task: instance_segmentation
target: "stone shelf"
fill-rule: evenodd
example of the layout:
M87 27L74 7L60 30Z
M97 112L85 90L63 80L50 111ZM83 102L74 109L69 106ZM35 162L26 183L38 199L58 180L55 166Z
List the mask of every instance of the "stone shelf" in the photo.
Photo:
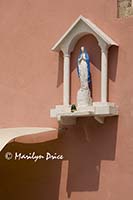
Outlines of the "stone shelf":
M100 123L104 123L104 118L106 117L113 116L117 116L118 114L118 106L116 104L109 102L104 103L102 102L93 102L93 104L92 105L87 107L77 108L77 111L73 112L71 112L71 105L67 106L62 105L58 105L54 108L56 109L51 109L50 114L51 117L57 118L60 123L68 125L71 125L76 123L76 118L81 117L93 117Z

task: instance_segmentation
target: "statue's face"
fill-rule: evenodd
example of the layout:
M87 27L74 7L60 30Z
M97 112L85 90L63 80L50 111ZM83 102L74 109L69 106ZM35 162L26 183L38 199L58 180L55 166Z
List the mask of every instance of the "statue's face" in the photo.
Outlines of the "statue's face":
M83 53L85 49L82 45L81 50Z

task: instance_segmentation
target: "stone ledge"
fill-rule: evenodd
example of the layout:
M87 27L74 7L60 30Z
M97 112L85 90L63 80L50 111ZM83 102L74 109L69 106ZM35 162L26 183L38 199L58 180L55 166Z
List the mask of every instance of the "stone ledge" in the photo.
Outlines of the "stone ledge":
M104 103L100 102L92 102L94 103L90 106L88 106L82 110L81 107L79 110L77 107L77 111L73 112L71 112L71 105L67 106L59 105L54 108L56 109L51 109L50 112L50 116L53 118L57 118L57 120L63 124L69 125L74 124L76 124L76 118L81 117L95 117L93 118L99 117L99 119L102 118L112 116L117 116L118 114L118 107L115 103L107 102Z

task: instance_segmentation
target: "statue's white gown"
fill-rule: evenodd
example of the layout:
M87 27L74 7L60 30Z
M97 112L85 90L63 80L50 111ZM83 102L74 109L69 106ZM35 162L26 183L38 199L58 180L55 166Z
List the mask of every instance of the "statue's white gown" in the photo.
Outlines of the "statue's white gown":
M79 57L79 66L78 64L79 68L79 73L81 85L81 88L86 89L88 89L88 74L87 63L85 59L85 53L83 53L82 55L83 59L82 57L81 61Z

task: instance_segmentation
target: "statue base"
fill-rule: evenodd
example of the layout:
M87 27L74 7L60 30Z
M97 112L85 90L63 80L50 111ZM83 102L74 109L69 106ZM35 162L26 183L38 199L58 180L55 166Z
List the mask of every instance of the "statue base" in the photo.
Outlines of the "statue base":
M90 91L88 87L88 89L84 89L80 88L77 93L77 106L80 110L85 108L85 107L93 105L92 104L92 99L90 95Z

